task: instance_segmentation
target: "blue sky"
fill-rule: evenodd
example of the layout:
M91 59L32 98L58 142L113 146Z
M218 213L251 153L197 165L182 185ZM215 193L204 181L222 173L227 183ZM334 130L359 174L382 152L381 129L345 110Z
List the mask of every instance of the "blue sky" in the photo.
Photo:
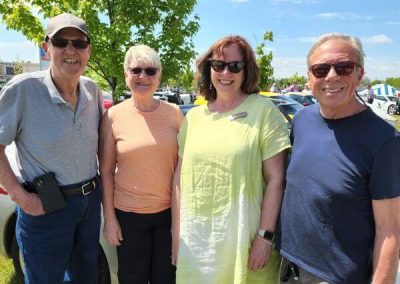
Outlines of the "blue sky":
M200 29L194 38L196 49L199 54L205 52L212 43L223 36L231 34L238 34L244 36L254 48L261 41L265 31L272 31L274 35L274 42L267 44L267 51L272 50L273 56L274 77L278 78L291 76L296 73L306 76L306 68L305 59L309 48L319 35L330 32L340 32L353 35L360 38L364 46L366 75L371 79L384 79L388 77L400 77L400 0L387 0L383 1L369 0L358 1L353 0L209 0L199 0L193 12L200 16ZM38 50L19 33L12 31L6 31L5 26L0 23L0 58L4 61L12 61L16 59L38 62L39 58Z

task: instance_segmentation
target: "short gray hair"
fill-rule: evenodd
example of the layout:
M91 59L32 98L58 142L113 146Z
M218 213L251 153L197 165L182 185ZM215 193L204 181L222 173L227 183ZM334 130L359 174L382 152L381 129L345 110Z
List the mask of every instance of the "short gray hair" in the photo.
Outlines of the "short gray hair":
M357 63L362 67L364 67L364 58L365 54L363 50L362 44L359 38L339 33L328 33L320 36L317 41L313 44L307 56L307 66L310 67L310 59L315 50L321 45L326 42L330 40L339 39L343 40L349 43L353 46L358 58L358 62L355 63Z
M159 56L157 52L152 48L146 45L136 45L131 47L130 47L128 51L126 52L124 62L124 70L127 70L129 68L132 61L139 61L150 65L161 70L161 61Z

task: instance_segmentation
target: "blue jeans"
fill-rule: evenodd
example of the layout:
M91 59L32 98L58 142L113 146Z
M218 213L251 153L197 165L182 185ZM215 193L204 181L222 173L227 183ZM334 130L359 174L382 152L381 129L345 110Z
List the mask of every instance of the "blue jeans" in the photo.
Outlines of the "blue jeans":
M21 208L17 207L18 216L16 226L16 237L24 258L26 268L25 279L25 283L36 284L52 284L63 283L64 275L67 268L70 269L73 283L82 283L89 284L98 282L97 269L97 258L99 247L100 221L101 219L101 190L98 188L86 196L81 195L77 195L65 198L67 204L65 208L46 215L38 216L33 216L24 212Z

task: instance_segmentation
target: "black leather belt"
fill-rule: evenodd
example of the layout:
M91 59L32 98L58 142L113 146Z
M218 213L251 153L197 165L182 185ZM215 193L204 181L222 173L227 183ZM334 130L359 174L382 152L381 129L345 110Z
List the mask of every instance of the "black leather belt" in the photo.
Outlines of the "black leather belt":
M68 185L63 186L59 186L59 188L63 195L66 197L77 195L87 195L94 191L100 183L98 176L97 176L93 178L79 183ZM37 192L33 185L33 183L29 182L25 182L21 185L29 192L38 194L37 193Z

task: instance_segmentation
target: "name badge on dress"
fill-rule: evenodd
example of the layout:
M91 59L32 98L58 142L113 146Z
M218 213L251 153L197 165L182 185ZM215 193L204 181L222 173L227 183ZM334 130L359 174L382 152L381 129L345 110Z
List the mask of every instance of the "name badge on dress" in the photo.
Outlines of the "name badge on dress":
M232 121L236 119L241 118L247 117L248 113L245 111L246 112L242 112L230 115L229 118L230 121Z

